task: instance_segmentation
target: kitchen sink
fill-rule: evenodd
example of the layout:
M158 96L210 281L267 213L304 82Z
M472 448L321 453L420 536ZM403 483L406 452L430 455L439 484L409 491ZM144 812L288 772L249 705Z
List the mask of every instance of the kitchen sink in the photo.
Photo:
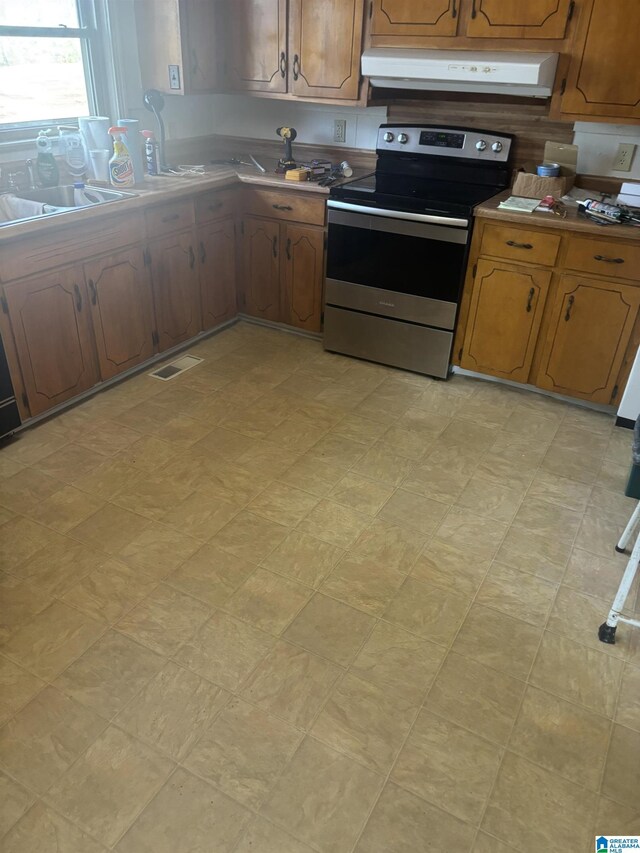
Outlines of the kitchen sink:
M84 192L91 203L75 204L73 185L61 185L55 187L15 190L0 194L0 227L35 219L71 212L83 208L136 197L135 193L100 187L86 186ZM41 205L41 209L36 208Z

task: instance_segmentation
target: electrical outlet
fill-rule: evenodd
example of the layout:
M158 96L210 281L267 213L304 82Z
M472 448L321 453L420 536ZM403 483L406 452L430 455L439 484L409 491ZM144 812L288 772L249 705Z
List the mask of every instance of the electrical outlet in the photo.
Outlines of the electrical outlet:
M630 171L636 147L636 144L630 143L620 143L618 146L617 152L614 159L613 168L614 171Z
M334 122L334 130L333 141L336 143L346 143L346 131L347 121L344 119L335 119Z

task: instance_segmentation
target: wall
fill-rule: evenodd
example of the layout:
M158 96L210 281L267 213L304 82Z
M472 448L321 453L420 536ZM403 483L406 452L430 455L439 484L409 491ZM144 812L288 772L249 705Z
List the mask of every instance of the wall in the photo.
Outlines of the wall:
M605 124L586 122L576 122L575 129L574 142L579 146L578 171L583 174L606 176L612 176L625 181L630 180L640 180L640 126ZM630 142L638 145L632 164L632 168L630 172L613 171L612 166L619 142Z

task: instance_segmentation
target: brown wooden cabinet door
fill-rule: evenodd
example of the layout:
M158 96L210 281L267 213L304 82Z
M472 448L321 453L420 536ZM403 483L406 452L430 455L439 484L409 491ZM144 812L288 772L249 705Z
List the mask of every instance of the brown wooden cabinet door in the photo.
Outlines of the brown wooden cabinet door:
M461 364L463 368L520 382L527 383L552 272L534 268L484 260L480 260L477 265Z
M243 278L241 290L243 310L250 315L274 321L280 321L282 317L280 278L280 226L277 221L246 216L243 222L244 237L243 242Z
M35 416L87 390L99 380L90 323L87 293L81 268L69 267L64 269L5 285L5 295L19 362L21 367L31 415Z
M207 93L219 91L222 86L223 58L223 27L222 0L180 0L180 20L183 63L183 72L185 76L185 89L187 94Z
M360 79L360 64L363 24L363 0L289 0L290 41L289 54L289 91L296 95L309 97L354 100L358 99Z
M200 288L203 329L211 329L234 317L237 313L236 300L236 254L234 218L227 218L200 227L198 231L198 249L200 265Z
M536 384L542 388L604 404L610 401L623 358L640 306L640 288L615 282L566 275L561 277L551 314Z
M154 326L152 300L149 276L141 247L133 247L127 250L84 264L84 274L89 293L89 299L101 377L105 380L139 364L152 357L154 353L153 330Z
M640 3L636 0L587 0L583 6L575 40L576 50L572 58L560 107L562 114L578 116L597 116L628 119L640 119L640 72L638 66L638 34L640 30Z
M287 92L287 0L234 0L229 13L228 53L226 61L227 73L227 85L231 90L281 93Z
M158 350L163 351L196 335L202 329L201 324L198 271L193 232L189 230L155 240L150 245L152 283L158 339Z
M489 0L468 0L471 4L471 14L467 24L466 35L472 37L515 39L564 39L567 26L571 0Z
M283 227L284 252L283 259L284 272L283 321L291 325L314 332L321 331L322 291L324 272L324 230L316 227L288 225Z
M372 22L371 35L422 36L455 36L458 30L459 12L461 0L373 0Z

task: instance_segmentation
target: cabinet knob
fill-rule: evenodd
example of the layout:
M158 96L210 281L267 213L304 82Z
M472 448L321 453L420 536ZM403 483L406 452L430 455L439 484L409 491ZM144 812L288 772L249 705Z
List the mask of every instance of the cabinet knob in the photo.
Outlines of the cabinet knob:
M286 77L286 55L283 50L280 55L280 72L283 79Z
M294 81L298 81L300 74L300 58L298 54L295 54L293 61L293 77Z

